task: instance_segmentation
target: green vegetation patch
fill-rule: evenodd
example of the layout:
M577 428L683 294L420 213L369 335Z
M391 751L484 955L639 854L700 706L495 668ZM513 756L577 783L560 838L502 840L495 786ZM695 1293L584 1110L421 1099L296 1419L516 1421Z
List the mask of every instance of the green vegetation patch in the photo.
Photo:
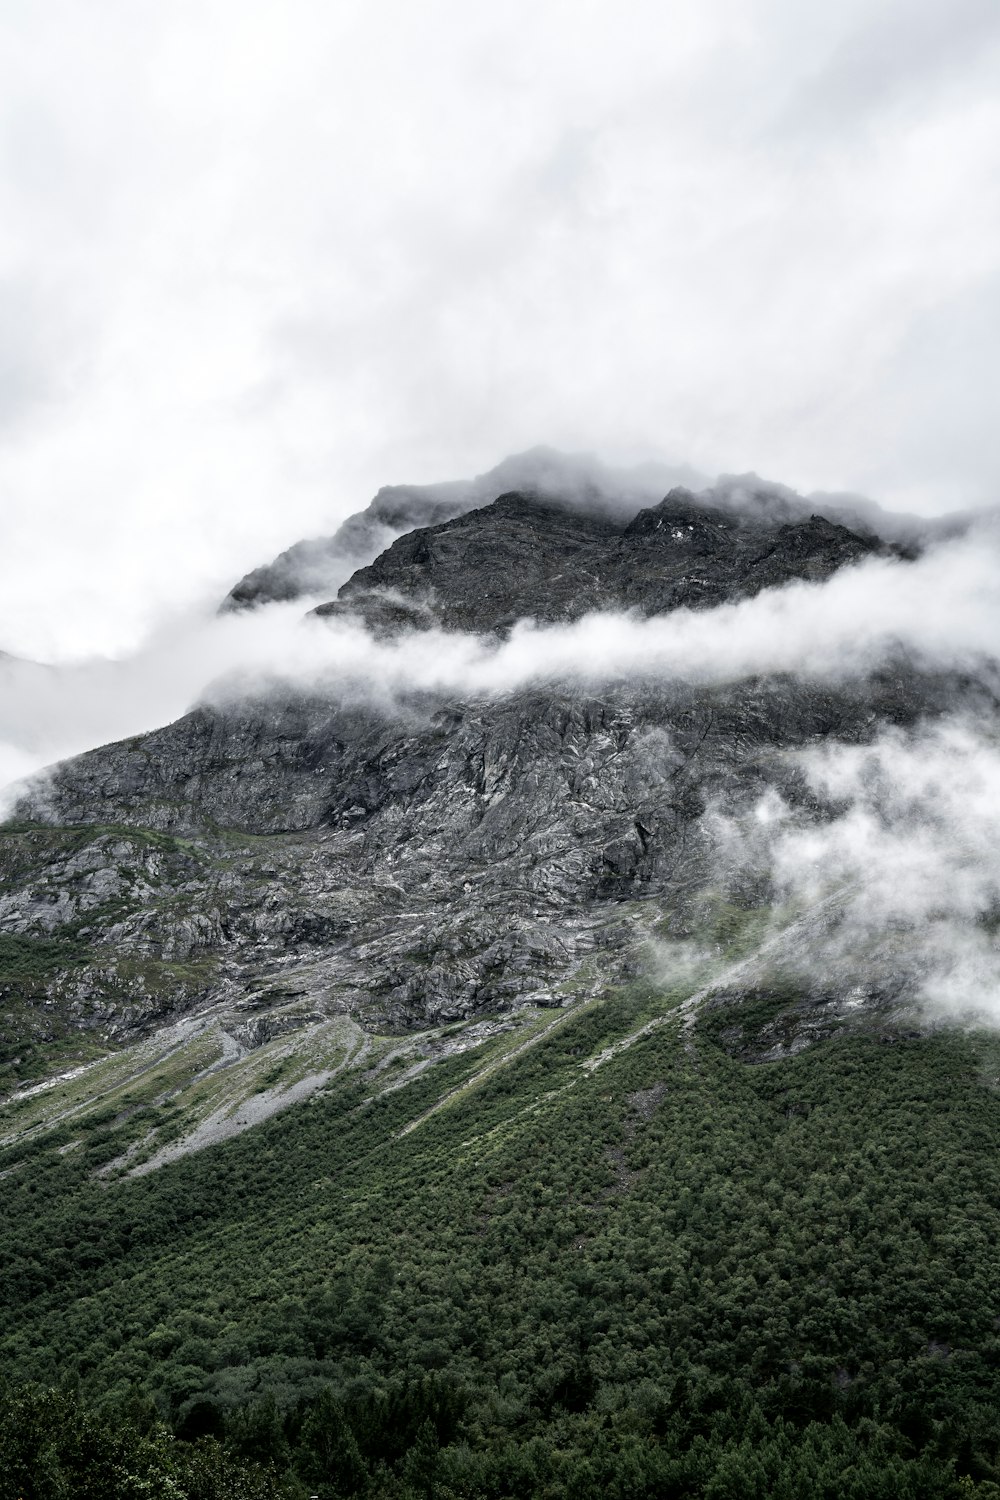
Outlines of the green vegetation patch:
M997 1496L1000 1470L1000 1066L996 1040L947 1034L897 1041L844 1033L782 1062L750 1068L640 987L551 1018L522 1051L514 1034L432 1064L406 1086L374 1097L363 1073L339 1075L322 1095L235 1139L139 1179L97 1180L93 1169L149 1128L142 1114L65 1130L68 1153L38 1148L3 1182L7 1211L0 1233L0 1354L12 1378L56 1383L71 1375L94 1410L121 1413L139 1390L178 1440L218 1442L231 1464L270 1463L272 1494L391 1497L726 1497Z
M88 960L91 951L74 936L39 937L0 933L0 995L9 988L35 991L61 970L82 965Z

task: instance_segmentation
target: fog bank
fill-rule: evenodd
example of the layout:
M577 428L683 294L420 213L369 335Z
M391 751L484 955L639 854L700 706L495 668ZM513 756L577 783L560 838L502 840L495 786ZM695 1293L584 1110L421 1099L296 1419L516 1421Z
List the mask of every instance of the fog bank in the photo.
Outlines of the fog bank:
M743 819L715 808L706 819L723 871L753 869L773 880L776 897L794 913L812 912L780 955L780 965L820 993L854 981L860 996L881 991L908 1004L916 997L928 1018L1000 1026L1000 726L992 722L955 716L908 732L887 729L871 746L832 743L790 755L812 793L826 805L828 816L820 819L786 803L773 790Z
M312 600L272 605L242 614L186 618L155 636L136 655L55 669L0 657L0 778L12 779L84 749L169 722L197 702L219 703L271 691L308 691L374 702L387 709L413 691L463 698L512 692L530 683L559 680L595 687L619 680L718 682L771 673L833 679L857 676L903 654L921 666L974 672L992 682L1000 619L1000 529L985 521L965 535L931 548L915 563L879 557L840 571L821 585L797 582L744 601L702 611L683 609L646 619L632 613L596 613L571 624L519 623L505 641L439 630L414 631L389 640L375 639L355 617L321 620L303 613Z

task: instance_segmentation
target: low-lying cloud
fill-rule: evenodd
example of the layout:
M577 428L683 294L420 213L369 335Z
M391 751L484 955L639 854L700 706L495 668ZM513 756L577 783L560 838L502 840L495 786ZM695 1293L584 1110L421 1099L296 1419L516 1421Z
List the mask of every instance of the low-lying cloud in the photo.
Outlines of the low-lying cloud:
M715 810L707 819L723 869L753 869L771 879L777 900L804 917L786 945L776 945L777 960L820 990L857 984L908 1001L918 999L930 1017L1000 1025L1000 735L997 724L957 715L910 730L888 729L868 746L830 742L791 755L823 813L804 812L770 790L747 817L737 819Z
M1000 618L1000 529L985 522L964 536L936 546L915 562L879 557L840 571L823 584L798 582L710 610L681 609L648 619L629 612L596 613L567 624L519 623L504 640L436 629L377 640L355 616L324 620L304 614L311 601L274 605L244 614L183 620L150 640L143 651L118 661L97 660L66 669L0 659L0 779L11 780L81 750L166 723L199 701L218 704L274 690L308 691L376 703L387 709L416 693L466 698L512 692L533 683L559 680L594 687L620 680L719 682L777 673L837 680L863 674L902 655L928 669L957 669L992 679Z

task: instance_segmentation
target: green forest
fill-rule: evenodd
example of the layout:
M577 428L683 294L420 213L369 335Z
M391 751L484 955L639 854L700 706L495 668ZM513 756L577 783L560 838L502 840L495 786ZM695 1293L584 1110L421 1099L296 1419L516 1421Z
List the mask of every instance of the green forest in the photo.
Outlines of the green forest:
M596 1500L669 1497L865 1500L869 1497L1000 1497L1000 1043L986 1035L850 1027L777 1062L750 1064L726 1049L731 1009L687 1025L646 985L569 1012L544 1038L465 1090L480 1061L475 1050L437 1062L406 1087L367 1101L358 1074L241 1136L137 1178L94 1175L143 1133L145 1105L53 1129L0 1155L4 1197L0 1500L60 1500L64 1497L437 1497ZM745 1032L765 1016L759 1000L743 1014Z

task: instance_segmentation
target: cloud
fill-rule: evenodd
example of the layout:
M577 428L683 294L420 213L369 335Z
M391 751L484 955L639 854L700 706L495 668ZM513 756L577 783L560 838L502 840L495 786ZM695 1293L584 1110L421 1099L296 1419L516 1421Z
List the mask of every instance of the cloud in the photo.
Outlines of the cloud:
M505 640L434 629L376 640L358 617L302 618L311 601L273 605L247 613L174 620L133 656L53 668L11 660L0 661L0 739L13 763L32 769L100 743L149 729L177 717L196 701L216 703L288 689L376 703L389 711L417 693L463 698L510 693L539 682L568 681L595 687L622 680L721 682L780 672L812 679L850 679L903 656L922 668L965 671L992 683L1000 606L1000 529L986 520L961 536L931 547L914 563L880 556L841 570L823 584L796 583L710 610L681 610L650 618L618 612L592 614L572 624L519 623Z
M468 475L536 442L775 474L800 488L852 489L923 510L994 501L1000 478L989 376L972 331L993 306L1000 239L996 25L986 0L850 3L818 10L783 0L636 0L625 23L609 7L549 0L487 8L436 0L427 6L218 0L168 6L52 3L7 6L0 27L0 283L17 291L0 379L0 640L9 649L65 660L128 651L173 609L193 607L302 535L330 531L382 484Z
M388 699L414 691L470 696L510 692L532 682L567 680L590 684L639 679L720 682L775 672L817 678L858 677L901 654L927 667L986 672L996 650L996 627L1000 612L1000 531L985 522L962 537L929 550L915 563L879 557L840 571L822 585L798 582L710 610L683 609L647 618L634 613L597 612L569 625L521 621L504 641L439 630L406 634L389 641L373 639L358 619L310 622L293 638L261 625L254 658L241 665L236 677L213 692L243 694L250 683L272 677L303 685L320 683Z
M790 756L821 811L806 812L769 791L746 818L715 808L706 819L723 871L754 869L771 877L777 899L807 917L784 947L775 949L781 963L822 992L855 985L868 992L883 987L892 999L919 1000L929 1017L1000 1026L1000 737L995 724L962 716L908 730L888 729L870 746L831 743Z
M936 95L951 88L966 88L970 78L984 85L996 66L996 53L1000 43L1000 16L990 0L956 0L945 9L935 0L890 0L886 3L865 6L855 25L844 30L828 57L796 101L800 121L811 117L825 128L865 128L887 111L925 111Z

